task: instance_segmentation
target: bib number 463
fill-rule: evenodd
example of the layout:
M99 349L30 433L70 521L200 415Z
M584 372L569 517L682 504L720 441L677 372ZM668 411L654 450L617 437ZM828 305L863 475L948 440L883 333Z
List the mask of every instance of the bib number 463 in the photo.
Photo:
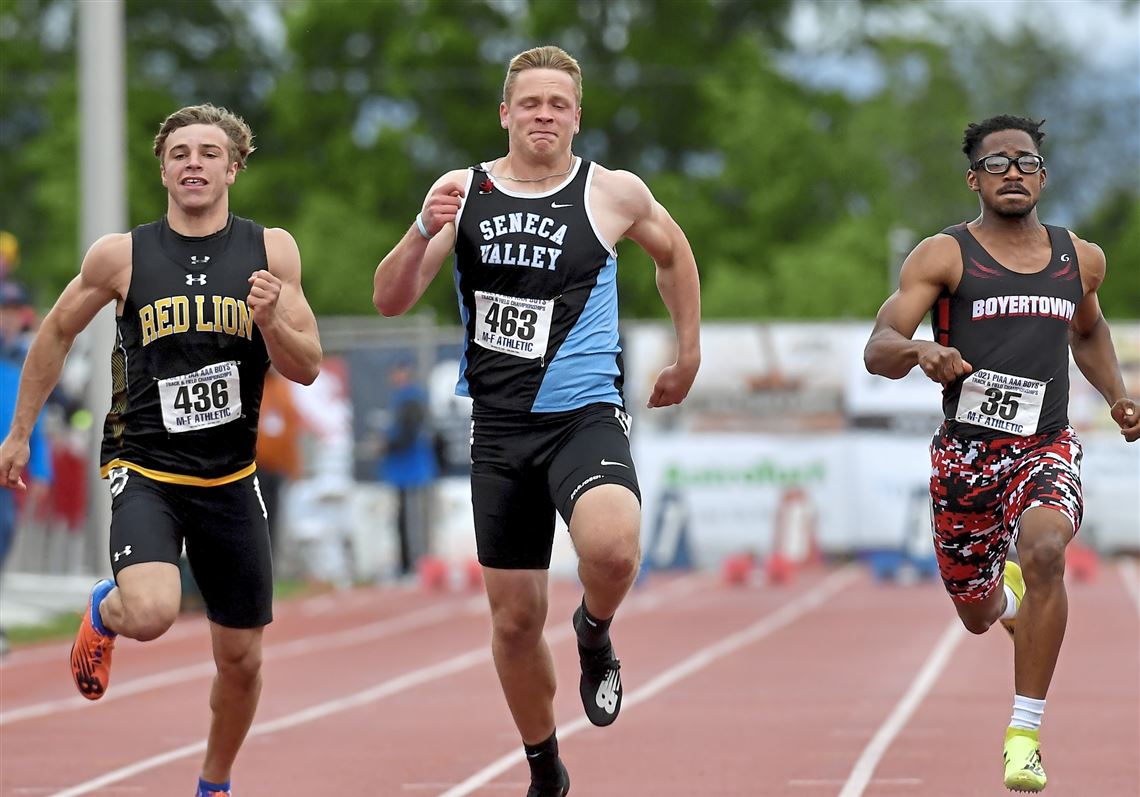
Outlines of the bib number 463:
M492 332L527 341L533 340L539 316L538 312L532 309L521 309L512 305L502 305L497 302L491 302L484 319L485 326Z

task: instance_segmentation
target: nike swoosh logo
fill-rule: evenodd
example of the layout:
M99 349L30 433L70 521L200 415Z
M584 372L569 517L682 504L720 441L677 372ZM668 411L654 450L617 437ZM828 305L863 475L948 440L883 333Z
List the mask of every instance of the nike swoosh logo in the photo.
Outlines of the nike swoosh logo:
M527 752L527 758L533 759L539 757L541 754L541 752L537 752L533 754Z
M563 204L552 202L551 207L556 209L572 207L574 206L571 204Z
M604 459L599 462L603 466L619 466L629 468L630 466L624 463L616 461L611 461Z

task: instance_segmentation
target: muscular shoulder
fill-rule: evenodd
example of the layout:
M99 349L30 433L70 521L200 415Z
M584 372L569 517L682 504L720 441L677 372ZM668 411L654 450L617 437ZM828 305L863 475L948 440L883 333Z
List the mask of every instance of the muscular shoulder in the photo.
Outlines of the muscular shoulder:
M654 202L653 197L648 187L640 177L629 171L608 169L596 163L592 183L593 191L603 199L607 205L634 219L642 218L649 214Z
M132 237L130 233L113 233L101 237L89 247L81 267L83 281L92 286L110 290L121 297L125 297L129 284L132 261Z
M457 183L461 185L465 184L471 171L468 167L449 171L440 176L433 184L433 189L438 186Z
M909 277L920 281L952 288L956 286L961 273L961 249L956 239L946 233L938 233L923 240L915 247L905 261L903 268L903 277Z
M298 246L292 235L286 230L282 228L264 228L264 241L266 252L268 270L280 279L296 278L300 272L300 255Z
M1077 255L1077 260L1084 280L1098 286L1103 281L1106 271L1106 257L1103 251L1097 244L1083 239L1073 232L1068 231Z

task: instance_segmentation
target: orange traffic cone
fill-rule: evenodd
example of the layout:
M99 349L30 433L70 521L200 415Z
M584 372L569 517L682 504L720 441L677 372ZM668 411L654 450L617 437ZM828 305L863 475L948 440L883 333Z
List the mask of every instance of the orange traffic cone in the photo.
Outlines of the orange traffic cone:
M722 577L725 583L730 586L739 586L746 585L751 577L754 566L754 556L749 552L731 554L722 561Z
M436 591L444 589L447 585L448 579L448 565L446 561L438 556L422 556L417 564L420 588L427 590Z
M1066 573L1078 581L1090 582L1095 580L1099 571L1099 557L1096 551L1087 545L1076 540L1072 540L1066 549Z

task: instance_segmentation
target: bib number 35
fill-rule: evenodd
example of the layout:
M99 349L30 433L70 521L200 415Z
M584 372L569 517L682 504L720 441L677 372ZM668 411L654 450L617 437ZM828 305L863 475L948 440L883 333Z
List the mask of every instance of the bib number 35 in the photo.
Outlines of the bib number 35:
M1046 389L1046 382L985 370L980 370L971 374L962 384L958 407L955 420L1016 435L1025 436L1036 434Z

